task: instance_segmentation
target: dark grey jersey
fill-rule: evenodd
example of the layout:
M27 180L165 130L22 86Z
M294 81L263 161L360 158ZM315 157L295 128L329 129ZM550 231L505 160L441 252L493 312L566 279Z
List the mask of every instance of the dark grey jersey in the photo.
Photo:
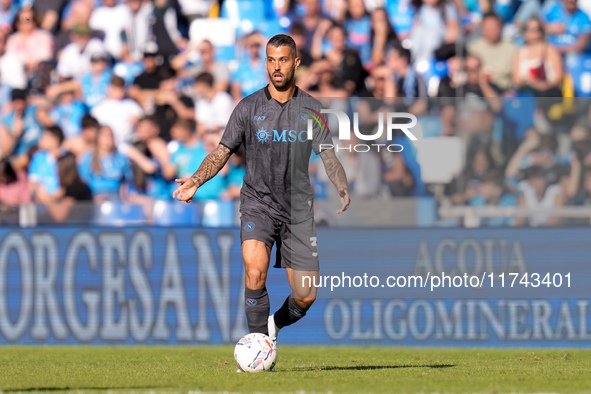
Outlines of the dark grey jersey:
M313 190L310 183L308 168L312 150L319 155L321 144L332 144L327 127L320 115L321 104L309 95L297 88L292 99L282 104L271 97L267 86L243 99L234 109L221 140L222 144L234 152L243 144L245 148L247 171L241 193L241 211L246 213L250 210L266 212L275 219L285 222L297 223L313 217ZM312 139L308 139L308 119L313 119Z

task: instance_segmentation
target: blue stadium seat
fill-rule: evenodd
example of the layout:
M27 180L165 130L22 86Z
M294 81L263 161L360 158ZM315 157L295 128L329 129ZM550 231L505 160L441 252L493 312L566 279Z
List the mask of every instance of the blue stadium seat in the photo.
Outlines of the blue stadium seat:
M566 72L571 76L575 94L578 97L591 97L591 55L588 54L584 55L567 55L565 63Z
M236 60L236 55L235 46L219 46L215 47L215 58L217 61L226 62Z
M95 221L100 225L124 226L127 225L138 225L146 222L146 217L143 209L143 205L135 204L128 204L120 202L116 202L106 201L97 206Z
M509 133L518 140L521 140L526 131L535 124L533 118L537 105L537 101L535 97L518 97L514 98L509 98L504 101L503 117L505 121L504 128L504 133Z
M260 31L267 19L265 14L266 10L265 2L262 0L225 0L222 4L220 11L220 17L229 19L236 28L237 35L243 35L255 30Z
M203 208L202 221L202 225L205 227L230 227L235 225L235 213L236 213L234 201L224 201L210 200L201 202Z
M199 216L199 210L197 204L188 204L175 201L165 201L161 200L156 202L155 203L153 209L153 221L155 225L166 226L180 226L178 225L195 226L200 224Z

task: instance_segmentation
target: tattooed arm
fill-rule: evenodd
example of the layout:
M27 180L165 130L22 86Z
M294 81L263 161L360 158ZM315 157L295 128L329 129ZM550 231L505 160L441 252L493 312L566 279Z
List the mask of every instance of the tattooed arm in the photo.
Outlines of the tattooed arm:
M335 154L333 149L321 151L320 156L323 162L326 172L330 179L337 189L339 194L342 206L341 209L336 211L337 215L347 210L351 201L348 189L348 181L344 169Z
M190 202L199 187L212 178L224 167L232 153L229 148L219 143L218 147L205 158L196 172L189 178L176 179L176 182L181 185L173 192L173 198L181 201Z

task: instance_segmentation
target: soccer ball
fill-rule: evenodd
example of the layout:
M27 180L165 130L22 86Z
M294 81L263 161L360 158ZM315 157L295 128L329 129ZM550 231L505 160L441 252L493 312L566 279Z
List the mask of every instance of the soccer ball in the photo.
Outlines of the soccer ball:
M245 372L257 372L270 371L276 362L277 356L277 350L272 340L266 335L259 333L250 333L241 338L237 343L235 347L234 354L235 361L239 369Z

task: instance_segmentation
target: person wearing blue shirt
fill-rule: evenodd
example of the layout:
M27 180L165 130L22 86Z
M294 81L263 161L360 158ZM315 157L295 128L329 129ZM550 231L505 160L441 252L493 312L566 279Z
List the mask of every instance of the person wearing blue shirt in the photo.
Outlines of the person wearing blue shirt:
M42 127L37 118L37 106L27 105L27 92L24 90L14 89L11 94L12 101L11 104L12 110L1 119L0 130L0 153L5 157L13 156L12 164L15 168L25 170L29 162L29 151L38 144L42 131Z
M234 99L238 101L260 89L260 87L265 85L268 81L264 55L261 51L265 46L264 38L258 33L252 33L244 38L245 51L246 55L236 71L234 73L231 78L232 82L231 92Z
M82 119L86 113L86 108L84 104L75 98L73 90L71 91L62 93L59 97L59 104L54 107L48 114L54 123L62 128L66 139L74 138L80 134L81 130L81 125Z
M121 195L121 187L126 180L131 179L131 169L128 158L118 151L115 145L112 130L106 126L102 126L98 133L94 149L83 154L78 165L78 170L82 179L88 184L92 192L95 201L115 200L119 200Z
M469 204L472 207L484 207L488 206L501 207L516 207L517 201L513 195L506 193L503 184L503 177L497 171L492 171L484 178L479 188L479 193L470 199ZM513 225L515 221L514 217L500 216L496 217L482 217L479 224L484 227L508 227Z
M181 178L190 176L194 173L194 168L198 167L212 149L207 150L204 141L199 140L195 131L195 124L192 120L180 119L172 126L171 133L173 140L168 144L168 149L171 155L171 160L172 164L176 169L176 178ZM197 199L206 200L212 200L219 199L224 191L226 190L227 182L224 176L219 176L217 180L204 184L202 189L203 193L199 195ZM203 137L206 142L213 140L219 139L217 133L208 133ZM178 184L171 182L170 187L171 192L177 189ZM221 174L226 173L227 169L223 169Z
M63 131L57 126L51 126L44 130L39 141L39 150L32 156L28 176L31 188L34 194L34 201L42 203L47 203L55 201L61 197L61 192L59 174L57 164L57 160L61 154L61 145L64 139Z
M586 13L577 7L577 0L558 0L547 5L543 12L543 17L545 24L545 29L549 42L558 48L560 52L568 54L571 53L591 53L589 39L591 32L591 21Z
M347 46L358 51L363 64L366 66L371 63L371 19L365 8L363 0L349 0L348 16L344 23L344 27L347 34Z

